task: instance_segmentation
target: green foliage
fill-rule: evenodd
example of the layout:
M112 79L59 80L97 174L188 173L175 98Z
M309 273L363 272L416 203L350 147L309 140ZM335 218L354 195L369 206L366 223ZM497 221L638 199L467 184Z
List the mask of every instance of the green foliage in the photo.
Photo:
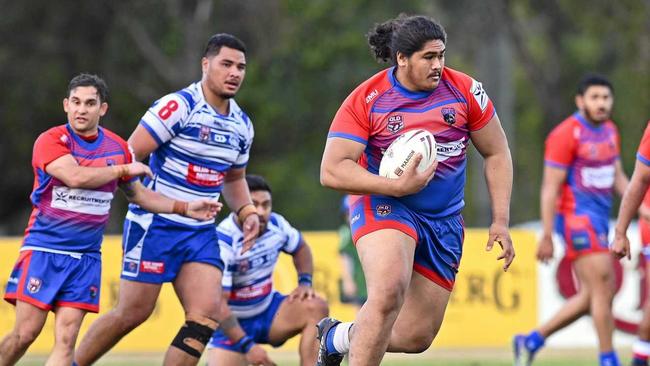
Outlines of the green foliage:
M340 194L319 186L319 165L329 125L340 103L356 85L384 67L373 60L364 37L370 27L402 12L427 14L439 19L449 32L448 64L483 80L491 80L493 69L480 65L498 65L498 52L488 52L502 34L513 51L512 83L508 85L485 81L486 88L491 95L502 95L505 87L515 91L511 111L499 110L500 115L513 115L508 122L515 168L512 211L513 223L537 218L544 138L549 129L574 110L573 97L576 82L585 71L598 71L610 77L616 88L615 118L622 134L624 166L630 174L639 137L650 114L650 10L646 2L631 0L616 1L508 0L442 2L421 0L405 2L360 0L332 1L268 0L212 1L203 19L196 7L206 5L205 1L156 1L116 2L104 0L83 3L32 1L28 7L19 2L3 2L0 31L4 36L0 49L0 123L0 163L3 169L0 234L20 234L30 211L28 198L33 178L30 167L32 143L41 131L65 121L61 105L69 78L82 70L104 75L111 89L110 112L102 123L127 138L148 106L156 99L199 78L202 46L210 34L228 31L241 37L249 45L247 78L237 99L253 119L257 131L249 171L265 175L274 187L275 208L287 216L298 228L309 229L332 229L339 224L338 206ZM466 224L483 223L484 210L473 195L467 194ZM119 232L126 202L120 199L113 211L110 232ZM156 58L145 52L138 28L157 51ZM481 181L468 180L468 190L473 191Z

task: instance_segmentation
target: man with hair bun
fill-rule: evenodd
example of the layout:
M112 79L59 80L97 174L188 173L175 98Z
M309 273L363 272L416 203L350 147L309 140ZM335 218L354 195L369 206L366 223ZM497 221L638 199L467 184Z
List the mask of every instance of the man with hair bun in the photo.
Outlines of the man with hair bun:
M471 140L484 159L486 180L492 204L492 220L486 249L490 251L496 241L502 248L503 270L507 270L515 255L509 232L509 210L512 185L512 163L507 140L494 108L481 83L467 75L445 66L446 34L442 26L430 18L419 16L400 16L378 25L368 35L368 42L378 61L391 62L392 66L381 71L362 83L346 98L333 120L323 155L321 169L321 184L336 190L358 194L350 205L350 226L366 278L368 298L352 324L325 317L318 325L320 344L318 365L339 365L345 353L349 353L349 365L379 365L385 352L419 353L428 349L440 328L461 258L464 229L461 211L464 206L463 193L465 186L466 149ZM426 129L434 135L439 147L437 161L422 173L415 170L423 156L418 155L399 179L390 179L377 175L384 150L400 135L413 129Z

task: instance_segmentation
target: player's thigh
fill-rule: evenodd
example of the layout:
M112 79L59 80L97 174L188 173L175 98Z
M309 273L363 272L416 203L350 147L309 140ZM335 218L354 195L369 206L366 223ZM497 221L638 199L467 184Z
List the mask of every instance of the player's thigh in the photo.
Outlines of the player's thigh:
M305 300L296 300L290 301L287 296L281 303L272 322L268 337L270 345L278 345L283 343L294 336L300 334L307 324L314 319L314 315L318 314L319 319L327 315L328 311L327 303L319 297Z
M44 325L48 315L48 311L39 308L29 303L19 300L18 300L15 307L16 319L14 327L14 331L23 335L30 335L34 338L40 333Z
M612 254L608 252L597 252L579 256L574 262L574 268L581 285L586 287L590 291L596 290L597 291L613 291L615 278Z
M393 328L393 335L403 339L420 339L423 343L430 344L440 328L450 296L450 291L426 278L417 272L413 272L411 281L406 293L405 300Z
M246 362L245 355L241 353L223 349L219 348L210 348L207 353L207 366L245 366Z
M415 242L414 238L401 231L394 229L382 229L366 234L357 240L356 246L365 276L369 300L373 297L379 296L383 297L400 296L407 287L410 281L415 249Z
M148 283L121 279L117 305L114 309L125 316L132 316L139 319L143 318L146 319L153 311L162 286L162 284Z
M216 319L218 312L218 308L221 295L221 283L222 273L219 268L210 264L198 262L188 262L183 264L176 278L173 283L174 289L186 313L197 313L201 315L208 316Z

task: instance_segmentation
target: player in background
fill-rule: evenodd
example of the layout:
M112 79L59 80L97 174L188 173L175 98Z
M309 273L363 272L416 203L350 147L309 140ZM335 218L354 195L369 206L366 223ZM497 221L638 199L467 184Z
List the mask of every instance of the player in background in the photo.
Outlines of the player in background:
M378 365L385 352L421 353L430 346L440 327L461 257L464 229L461 213L465 183L466 149L471 140L484 159L486 178L492 203L493 222L489 229L488 250L497 242L504 248L498 259L505 259L503 269L507 270L515 255L509 232L509 209L512 184L512 162L505 134L491 102L480 83L467 75L445 66L446 34L442 26L426 16L401 16L376 26L369 34L368 41L378 60L392 62L393 66L381 71L359 85L342 104L331 125L322 160L320 181L324 186L360 195L350 206L351 229L367 283L368 298L353 323L342 323L328 317L319 322L320 351L318 365L338 365L349 349L349 365ZM388 179L377 174L384 149L403 132L423 127L434 135L438 144L438 161L422 173L415 172L422 156L418 155L399 179Z
M646 274L650 273L650 192L649 188L650 184L650 120L647 125L639 146L634 171L622 199L615 228L615 236L611 251L620 258L626 257L631 258L629 243L627 236L627 230L633 217L638 209L640 237L642 244L642 252L645 258ZM638 328L638 338L633 345L633 366L648 366L648 359L650 355L650 298L650 281L646 280L646 297L643 309L643 316Z
M14 329L0 341L0 365L14 365L40 333L50 310L55 313L55 343L45 365L71 365L73 358L74 346L83 318L87 312L98 312L101 280L101 243L115 189L119 186L129 201L140 205L153 212L182 214L200 220L211 220L222 206L216 201L202 199L191 202L169 199L144 187L136 177L152 175L150 169L142 163L134 162L126 142L117 135L99 125L100 118L108 111L108 88L102 79L94 75L79 74L70 81L67 96L62 102L69 123L51 128L40 135L34 144L32 164L35 177L31 198L33 209L25 234L18 259L9 278L4 299L15 305L16 318Z
M209 343L208 364L212 366L275 365L260 344L268 344L278 347L294 336L300 334L301 338L299 346L300 364L313 366L316 361L318 348L315 326L320 319L328 314L327 302L315 295L312 285L313 262L311 250L298 230L292 227L286 219L272 210L272 194L270 186L261 176L247 174L246 179L260 222L260 235L252 249L243 254L242 239L244 235L235 215L231 214L217 226L219 245L225 265L222 283L223 297L221 308L220 325ZM273 289L272 276L280 252L291 254L298 277L298 286L288 295L283 295Z
M612 306L614 291L614 272L611 254L608 247L609 215L614 191L622 195L629 181L621 165L619 136L615 123L610 119L614 99L612 86L608 80L599 75L587 75L579 83L575 100L578 111L566 119L553 129L546 139L544 175L542 184L540 201L543 230L538 246L537 258L545 264L553 258L553 230L564 239L567 257L572 260L573 268L580 285L578 290L551 319L527 335L516 335L513 340L515 365L529 365L548 337L586 314L591 314L599 340L600 366L620 365L612 343L614 325Z
M154 176L144 183L153 190L178 199L210 198L217 199L222 192L225 201L242 224L244 232L244 250L249 249L258 233L259 221L245 181L245 172L253 137L253 126L249 118L233 99L243 82L246 68L246 48L240 40L230 34L216 34L209 39L201 61L202 79L186 88L167 95L155 102L145 114L129 139L137 160L142 160L148 156ZM196 365L217 324L221 294L221 279L223 263L219 255L213 221L201 222L176 215L157 215L139 205L131 205L125 221L123 240L124 246L123 265L117 306L96 320L84 337L75 356L79 366L91 364L112 347L124 336L147 319L152 313L163 282L171 282L185 312L185 324L179 324L179 331L165 354L164 365Z
M360 260L352 239L349 218L349 203L353 197L349 195L345 195L342 200L341 211L344 218L344 222L340 227L338 231L339 241L339 251L341 262L341 280L340 284L341 302L354 305L358 311L367 298L366 284Z

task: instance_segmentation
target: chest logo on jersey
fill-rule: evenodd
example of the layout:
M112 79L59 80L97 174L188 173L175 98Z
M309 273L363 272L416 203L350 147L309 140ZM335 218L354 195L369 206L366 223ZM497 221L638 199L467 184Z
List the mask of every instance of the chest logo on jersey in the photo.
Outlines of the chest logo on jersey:
M456 112L454 108L452 107L446 107L441 109L441 113L445 122L451 125L455 124L456 120Z
M399 131L403 129L404 125L404 120L402 115L392 115L388 117L388 119L387 130L392 134L394 134Z
M201 126L199 133L199 140L203 142L208 141L210 137L210 128L207 126Z
M212 187L222 185L224 177L224 173L219 171L214 170L209 168L191 164L188 165L187 182L201 186Z
M385 204L380 204L376 206L376 209L377 215L384 217L390 214L392 210L391 205Z

